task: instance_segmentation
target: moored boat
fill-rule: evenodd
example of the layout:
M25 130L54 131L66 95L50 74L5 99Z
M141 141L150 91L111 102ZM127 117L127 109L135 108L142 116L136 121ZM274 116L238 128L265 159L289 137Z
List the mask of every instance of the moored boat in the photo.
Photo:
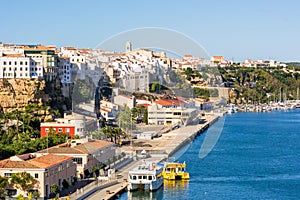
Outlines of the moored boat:
M145 190L149 190L151 191L159 189L162 186L163 182L163 178L162 173L163 169L162 167L157 165L153 162L145 162L145 161L140 165L139 165L128 173L128 183L127 190L130 191L140 189Z
M162 174L164 178L164 179L169 180L174 180L179 179L186 180L190 178L188 172L186 172L186 164L184 161L183 163L177 162L167 162L164 164L164 168Z

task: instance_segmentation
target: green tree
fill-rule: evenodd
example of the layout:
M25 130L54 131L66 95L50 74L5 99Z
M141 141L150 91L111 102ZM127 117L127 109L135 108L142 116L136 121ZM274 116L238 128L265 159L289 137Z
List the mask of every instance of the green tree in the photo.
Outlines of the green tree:
M9 181L8 183L8 179L9 178L0 176L0 199L4 199L5 198L7 194L6 189L8 187Z
M124 132L127 137L131 137L131 130L134 129L135 129L135 127L132 121L132 114L130 108L126 105L124 105L124 107L122 111L118 112L117 117L117 121L119 125L119 126Z
M18 172L20 173L16 173L11 176L11 183L15 185L15 187L23 191L24 192L29 191L27 190L32 189L37 182L37 180L32 176L29 173L25 172Z
M60 189L58 185L57 184L53 184L50 188L50 192L56 195L56 197L59 193Z

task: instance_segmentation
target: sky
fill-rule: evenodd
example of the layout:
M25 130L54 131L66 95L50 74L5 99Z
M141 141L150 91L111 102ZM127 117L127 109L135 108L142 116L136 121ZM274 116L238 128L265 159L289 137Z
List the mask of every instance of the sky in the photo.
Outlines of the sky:
M237 62L250 58L254 60L274 59L280 61L300 61L299 49L300 45L300 1L296 0L190 0L153 0L149 1L135 0L120 1L114 0L107 1L95 0L53 0L49 1L31 0L26 1L20 0L1 1L0 22L0 41L4 43L56 45L57 47L68 46L87 48L95 48L108 39L120 33L146 27L151 27L172 30L189 38L201 46L209 56L222 55L225 59ZM179 43L175 39L174 44Z

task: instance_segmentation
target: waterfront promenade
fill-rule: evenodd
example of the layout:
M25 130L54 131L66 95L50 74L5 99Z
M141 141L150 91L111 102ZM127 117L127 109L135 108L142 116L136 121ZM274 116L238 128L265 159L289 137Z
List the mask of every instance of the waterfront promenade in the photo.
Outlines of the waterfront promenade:
M187 144L193 141L194 138L205 130L217 120L219 116L223 116L223 113L211 113L206 115L205 120L201 123L199 123L199 120L195 120L189 125L178 128L167 133L164 133L161 137L147 140L142 140L134 141L144 144L148 144L145 146L138 146L134 145L130 146L123 146L121 150L128 152L141 152L143 149L150 153L151 157L146 160L157 162L167 159L168 157L172 157L174 153ZM73 199L89 199L87 200L109 199L113 198L126 188L127 184L127 179L128 171L137 166L143 160L138 160L136 161L132 161L131 163L117 171L116 174L115 179L108 182L105 187L100 187L96 184L89 189L90 196L84 196L85 192L79 195L70 196Z

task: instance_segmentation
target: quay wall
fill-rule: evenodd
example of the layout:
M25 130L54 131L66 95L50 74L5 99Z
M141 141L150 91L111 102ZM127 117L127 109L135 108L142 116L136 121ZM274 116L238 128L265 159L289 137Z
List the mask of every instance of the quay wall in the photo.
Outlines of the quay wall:
M172 157L172 155L173 155L183 147L188 144L192 142L193 142L194 139L201 134L217 121L219 118L219 116L214 116L211 120L203 124L204 125L199 128L201 129L198 129L193 132L184 140L177 145L173 150L169 152L168 157Z

